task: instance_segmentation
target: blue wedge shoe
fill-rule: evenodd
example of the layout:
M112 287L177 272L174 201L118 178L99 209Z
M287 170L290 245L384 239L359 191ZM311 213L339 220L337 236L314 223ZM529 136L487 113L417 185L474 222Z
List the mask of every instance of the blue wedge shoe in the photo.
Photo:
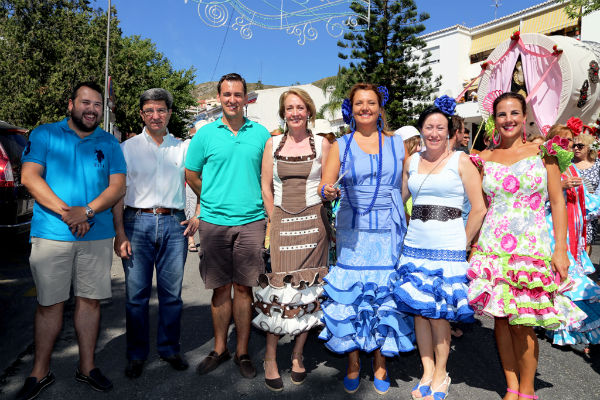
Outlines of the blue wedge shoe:
M375 377L375 373L374 368L372 362L373 371L374 385L375 391L379 394L385 394L388 390L390 386L390 380L386 369L386 374L384 379L382 380Z
M451 383L451 379L447 372L446 377L442 383L435 389L434 390L432 395L434 400L446 400L448 396L449 388ZM443 392L439 391L445 384L447 389ZM520 394L521 398L525 395Z
M359 360L359 370L357 378L351 379L346 375L344 378L343 383L344 385L344 389L347 393L351 394L355 393L358 389L360 384L360 375L361 365Z
M432 379L429 379L429 380L423 383L422 385L420 381L413 387L411 391L411 396L413 400L418 400L432 394L430 386ZM412 393L416 390L420 391L421 397L415 397Z

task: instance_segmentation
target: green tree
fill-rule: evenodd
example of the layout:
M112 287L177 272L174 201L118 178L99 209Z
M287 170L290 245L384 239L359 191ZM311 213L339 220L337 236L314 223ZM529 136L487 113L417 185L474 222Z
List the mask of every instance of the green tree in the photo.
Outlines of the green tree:
M366 31L367 22L359 19L357 27L351 28L337 44L342 49L338 55L342 60L350 60L348 67L341 67L334 83L335 88L331 96L333 104L327 106L330 110L345 98L350 87L357 82L367 82L384 85L389 89L389 100L386 106L389 126L394 128L414 123L417 116L430 101L440 83L440 77L434 79L428 64L429 53L425 51L426 43L419 36L425 29L423 22L430 17L427 13L418 14L416 3L412 0L389 1L385 0L371 0L370 27ZM367 16L367 9L357 2L352 2L351 9L357 13Z
M176 136L183 137L187 132L187 123L185 109L197 103L192 94L194 75L194 69L182 70L174 70L169 60L157 50L155 45L148 39L142 39L138 36L121 38L119 48L111 61L110 72L113 78L116 101L115 113L118 127L123 133L132 132L140 132L143 127L143 122L139 114L139 97L145 90L155 87L161 87L170 91L174 96L173 113L169 125L169 131Z
M0 76L0 118L30 128L45 122L55 121L65 115L67 98L73 81L92 78L98 73L89 65L93 63L93 39L90 35L88 20L94 15L87 1L40 0L17 0L9 1L1 0L0 5Z
M587 15L596 10L600 10L600 0L571 0L566 7L565 10L568 16L574 19ZM557 0L560 2L564 2L564 0Z
M43 123L58 121L65 116L70 92L79 81L89 80L104 84L105 49L107 16L101 9L93 9L87 0L0 0L0 94L0 119L31 129ZM160 86L170 90L175 98L174 112L169 128L175 135L182 136L186 131L184 109L196 103L191 94L194 69L179 71L173 69L168 59L158 52L152 42L134 37L123 38L114 7L111 14L110 60L109 73L113 78L117 103L116 113L117 125L123 131L140 131L142 123L139 114L139 95L147 88Z

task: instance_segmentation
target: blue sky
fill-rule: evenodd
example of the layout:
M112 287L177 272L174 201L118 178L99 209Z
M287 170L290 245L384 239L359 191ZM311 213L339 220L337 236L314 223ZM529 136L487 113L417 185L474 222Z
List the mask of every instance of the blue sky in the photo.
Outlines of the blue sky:
M252 39L243 39L237 31L223 27L213 28L204 24L198 14L198 3L190 0L162 0L112 0L112 6L116 7L121 29L125 35L138 35L152 40L160 51L169 58L176 69L188 68L192 65L196 70L196 83L217 79L227 72L240 72L250 83L261 79L264 84L289 85L296 83L309 83L324 77L335 75L342 60L337 57L338 52L337 41L326 33L324 23L315 25L318 31L318 38L301 46L297 44L297 39L283 31L262 29L254 26ZM459 23L471 27L494 19L494 0L417 0L418 11L430 13L430 19L424 22L428 33ZM496 16L501 17L542 2L541 0L502 0ZM262 7L267 0L251 0L243 2L249 7ZM103 9L107 8L108 0L95 0L92 4ZM318 4L322 0L309 0L309 3ZM223 42L225 43L219 59L219 51ZM271 4L280 2L271 0Z

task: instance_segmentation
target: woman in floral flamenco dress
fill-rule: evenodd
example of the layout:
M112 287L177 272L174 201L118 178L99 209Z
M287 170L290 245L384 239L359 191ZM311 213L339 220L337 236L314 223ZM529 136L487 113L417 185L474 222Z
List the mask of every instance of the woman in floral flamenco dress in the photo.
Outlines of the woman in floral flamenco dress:
M402 167L405 151L402 138L385 130L385 114L383 109L387 96L385 88L378 88L370 84L357 84L351 89L349 99L343 104L344 120L353 128L352 132L338 139L331 149L319 188L320 193L326 200L333 200L340 192L333 184L341 177L342 190L340 204L336 219L336 240L337 262L325 277L325 299L322 304L325 326L320 336L328 349L339 354L348 354L348 366L343 389L350 394L359 389L361 367L359 351L373 353L372 366L375 392L384 393L391 387L386 367L386 358L414 348L413 318L398 311L389 286L389 279L400 256L400 248L406 227L401 195Z
M489 206L480 234L476 250L471 259L468 275L471 280L468 297L470 305L478 312L493 317L496 341L507 384L507 392L503 400L537 399L534 393L534 379L538 363L539 347L533 327L540 326L550 330L571 325L585 318L585 314L560 292L560 288L567 283L569 262L567 255L566 231L567 223L565 203L563 198L557 157L546 153L540 156L537 144L526 143L524 128L526 117L526 102L521 95L508 92L497 97L493 104L493 117L495 124L493 139L495 148L481 152L483 187ZM543 204L549 199L555 230L556 247L552 254Z
M586 251L586 228L590 227L589 220L595 220L600 210L600 196L588 193L587 189L583 184L580 172L571 162L572 153L554 145L558 153L567 153L561 158L565 158L565 169L561 177L562 186L565 193L568 217L567 242L569 250L567 254L570 262L569 271L569 276L573 282L573 287L564 294L588 315L579 327L563 327L545 332L555 345L571 345L576 351L586 351L589 344L600 344L600 287L586 275L595 273L595 268ZM573 131L565 125L556 124L550 129L547 139L557 144L561 139L571 147L573 143ZM546 217L551 237L551 248L554 249L552 216L548 205L546 209Z

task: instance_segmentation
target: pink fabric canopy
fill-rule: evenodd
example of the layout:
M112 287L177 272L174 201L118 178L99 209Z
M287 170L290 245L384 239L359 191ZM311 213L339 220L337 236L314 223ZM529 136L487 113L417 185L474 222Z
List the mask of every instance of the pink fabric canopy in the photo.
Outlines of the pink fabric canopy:
M530 94L529 104L538 127L543 131L545 126L550 126L557 122L562 83L562 75L559 65L556 61L556 56L552 56L552 52L539 45L525 44L520 39L518 45L514 46L499 60L492 67L488 88L488 92L495 90L500 90L504 92L510 91L513 72L519 55L521 56L523 71L527 90Z

